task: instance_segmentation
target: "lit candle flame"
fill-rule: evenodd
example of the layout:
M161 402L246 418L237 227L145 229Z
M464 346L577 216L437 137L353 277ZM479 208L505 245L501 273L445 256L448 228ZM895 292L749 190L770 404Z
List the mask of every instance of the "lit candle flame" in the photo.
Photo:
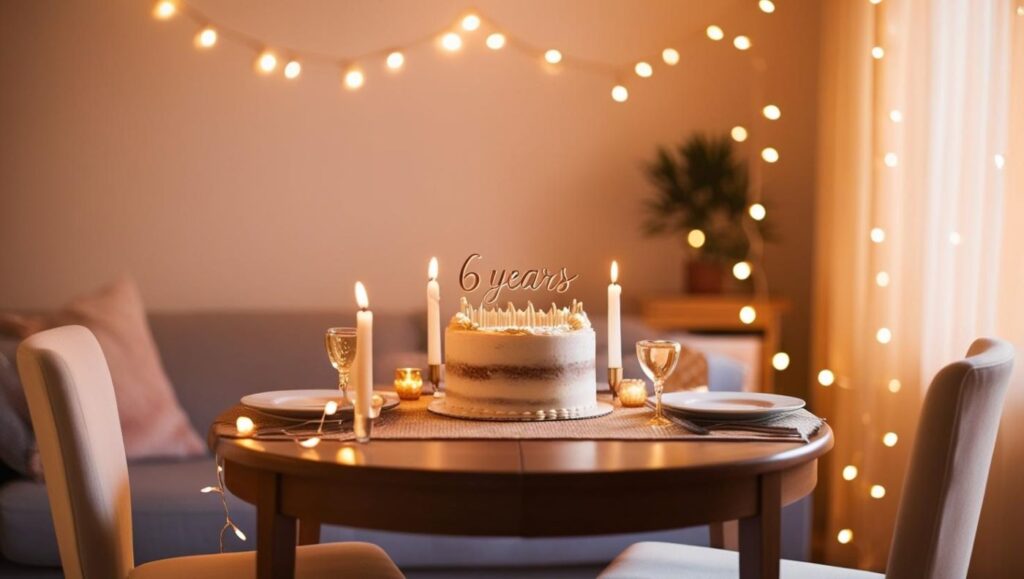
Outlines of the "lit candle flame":
M610 274L611 276L611 281L613 284L617 283L619 268L618 267L617 261L612 261Z
M357 281L355 285L355 292L356 300L358 305L361 310L366 310L368 307L368 298L366 290L362 282Z
M438 275L438 262L436 257L432 257L429 263L428 272L428 277L431 281L436 279Z

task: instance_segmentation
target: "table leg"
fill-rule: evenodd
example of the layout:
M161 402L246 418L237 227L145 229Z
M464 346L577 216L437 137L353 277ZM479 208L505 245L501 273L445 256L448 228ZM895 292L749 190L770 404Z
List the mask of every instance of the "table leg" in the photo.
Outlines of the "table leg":
M734 520L729 521L722 521L709 524L710 546L713 548L738 551L738 522Z
M270 472L261 472L258 482L257 523L257 579L293 579L295 570L296 544L296 519L280 513L280 480L277 474Z
M320 541L321 521L311 518L303 518L299 520L299 545L307 545L318 544Z
M758 486L758 515L740 520L740 579L778 579L780 574L781 497L781 476L778 472L760 475Z

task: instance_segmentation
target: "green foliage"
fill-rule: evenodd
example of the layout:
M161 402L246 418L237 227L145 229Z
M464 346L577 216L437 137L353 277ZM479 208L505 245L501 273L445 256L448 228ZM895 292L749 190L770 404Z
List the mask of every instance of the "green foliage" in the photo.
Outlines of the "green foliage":
M644 231L649 235L680 235L684 243L689 232L694 229L701 229L706 235L705 245L699 250L705 259L732 262L743 258L747 253L748 241L743 229L743 220L747 218L749 179L745 162L736 158L731 140L726 135L719 138L696 134L677 148L675 153L663 147L659 147L657 158L646 166L647 178L656 188L655 194L644 202L648 213ZM764 221L750 224L763 231Z

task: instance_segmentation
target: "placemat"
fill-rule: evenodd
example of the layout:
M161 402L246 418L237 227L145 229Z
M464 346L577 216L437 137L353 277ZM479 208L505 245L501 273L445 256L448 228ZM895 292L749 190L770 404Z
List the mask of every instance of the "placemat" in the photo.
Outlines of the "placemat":
M440 416L427 410L431 397L425 396L416 401L402 401L397 408L383 413L373 423L372 438L383 440L461 439L562 440L667 440L766 441L805 442L819 430L824 421L804 409L760 421L738 425L734 423L718 425L702 422L701 426L712 429L708 434L698 434L678 422L661 428L646 424L653 412L648 408L622 408L617 406L611 414L590 419L535 422L500 422L465 420ZM318 421L293 421L264 414L254 409L238 405L222 413L217 420L217 436L233 436L236 417L243 415L253 418L259 438L285 438L289 436L310 436L316 434ZM351 420L333 420L325 423L321 436L325 440L352 440Z

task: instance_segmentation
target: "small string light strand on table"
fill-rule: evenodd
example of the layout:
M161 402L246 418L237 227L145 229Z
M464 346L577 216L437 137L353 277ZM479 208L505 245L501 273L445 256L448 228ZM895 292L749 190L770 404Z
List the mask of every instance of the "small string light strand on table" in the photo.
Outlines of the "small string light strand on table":
M235 535L242 541L246 541L247 537L243 531L237 526L231 518L227 502L223 472L224 470L219 456L216 460L216 475L217 485L204 487L199 491L205 494L214 493L218 495L221 501L225 518L225 523L221 529L219 535L219 549L222 554L224 551L224 534L228 529L232 529Z

